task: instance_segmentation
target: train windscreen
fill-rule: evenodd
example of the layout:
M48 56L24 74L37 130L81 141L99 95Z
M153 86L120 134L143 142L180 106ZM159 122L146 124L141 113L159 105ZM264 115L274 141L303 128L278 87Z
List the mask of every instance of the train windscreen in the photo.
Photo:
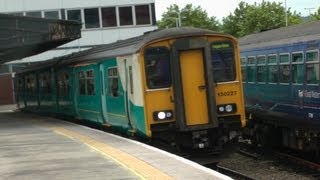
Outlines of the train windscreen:
M235 58L233 42L229 41L220 41L218 42L213 42L211 45L211 59L213 71L213 77L215 82L221 82L234 81L236 78Z

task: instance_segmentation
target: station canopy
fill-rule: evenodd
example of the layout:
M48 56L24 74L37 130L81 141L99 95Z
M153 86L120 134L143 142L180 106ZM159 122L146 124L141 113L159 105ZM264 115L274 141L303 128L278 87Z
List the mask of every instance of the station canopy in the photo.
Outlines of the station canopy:
M4 14L0 14L0 64L30 56L38 54L48 50L52 49L81 37L81 24L77 22L73 21L60 20L39 18L20 16L16 16Z

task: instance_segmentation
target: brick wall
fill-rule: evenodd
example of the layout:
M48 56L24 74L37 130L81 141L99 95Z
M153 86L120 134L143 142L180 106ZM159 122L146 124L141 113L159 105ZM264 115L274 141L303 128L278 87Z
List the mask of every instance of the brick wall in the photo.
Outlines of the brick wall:
M11 73L7 74L0 74L0 105L9 104L14 104L14 100L13 85L13 78Z

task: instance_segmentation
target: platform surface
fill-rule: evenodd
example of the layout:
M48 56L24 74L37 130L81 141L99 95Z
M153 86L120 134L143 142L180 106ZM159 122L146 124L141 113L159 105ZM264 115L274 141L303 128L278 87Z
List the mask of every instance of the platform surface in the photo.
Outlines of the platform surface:
M150 146L139 142L94 129L58 119L20 112L14 111L15 106L0 106L0 179L20 180L23 179L29 180L42 179L110 179L185 179L230 179L230 178L212 170L193 162Z

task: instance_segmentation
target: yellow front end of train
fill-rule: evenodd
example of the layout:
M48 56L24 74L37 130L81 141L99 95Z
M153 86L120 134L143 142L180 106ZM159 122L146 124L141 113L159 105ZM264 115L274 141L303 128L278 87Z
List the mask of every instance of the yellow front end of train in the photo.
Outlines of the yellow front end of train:
M245 124L244 104L239 57L238 43L234 38L228 35L206 31L202 32L196 32L190 31L184 32L179 30L166 36L160 36L145 44L140 50L139 60L142 77L144 96L144 103L147 135L155 139L161 139L179 148L200 149L214 149L230 138L231 132L240 130Z

